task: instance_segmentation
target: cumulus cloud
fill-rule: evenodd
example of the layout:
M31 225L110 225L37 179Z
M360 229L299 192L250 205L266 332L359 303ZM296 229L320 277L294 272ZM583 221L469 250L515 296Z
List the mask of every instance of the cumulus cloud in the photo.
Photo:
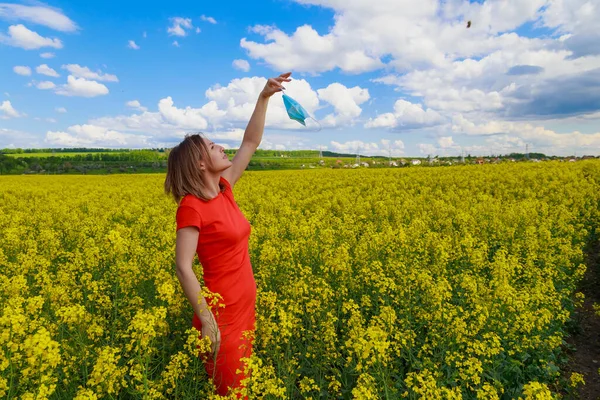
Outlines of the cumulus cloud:
M293 35L289 36L277 28L268 26L257 26L253 28L253 32L262 35L268 43L262 44L242 38L240 43L241 47L247 50L250 57L254 58L263 59L273 68L277 70L294 70L300 72L318 73L328 71L338 67L347 72L354 73L359 73L381 68L383 64L378 57L371 56L368 51L357 49L345 51L337 47L337 41L334 33L320 36L316 30L307 24L297 28Z
M36 73L52 77L58 77L60 76L55 70L51 68L46 64L43 64L36 67Z
M241 59L235 59L232 64L234 68L247 72L250 70L250 65L247 60Z
M134 114L92 119L89 124L117 130L121 132L137 132L151 134L172 141L180 138L187 131L202 130L211 135L214 133L231 135L234 131L239 136L240 130L244 130L254 109L257 98L267 80L261 77L249 77L230 81L226 86L215 85L205 91L207 101L199 107L185 107L177 106L173 98L169 96L161 99L158 103L158 111L152 112L138 108L139 101L133 100L126 105L143 112ZM305 79L295 79L285 85L289 91L293 91L294 96L311 114L331 101L334 111L333 115L340 121L345 120L347 124L351 124L350 116L361 114L355 107L367 98L367 93L360 88L339 88L339 96L350 96L353 102L347 103L336 97L336 92L331 87L323 93L326 99L320 99L317 91L313 90ZM295 130L302 131L306 129L296 122L290 119L280 98L271 102L267 115L265 136L271 144L285 145L287 149L300 148L303 138L291 139L295 136L288 133L275 139L270 129ZM234 140L233 136L224 136L221 140Z
M473 122L460 114L453 118L451 130L458 134L473 136L487 136L494 140L498 137L510 138L514 138L520 145L526 142L531 143L539 149L545 149L554 154L565 153L566 150L581 148L594 149L600 148L600 132L588 134L584 134L578 131L573 131L569 133L558 133L539 125L527 122L517 122L497 120L479 123Z
M137 135L122 133L114 130L88 124L74 125L68 128L67 132L63 131L49 131L46 133L45 142L49 144L70 147L114 147L112 146L137 148L142 147L150 147L149 137L144 135Z
M262 59L274 68L284 70L291 69L315 73L327 71L337 68L349 73L366 71L382 68L386 63L381 60L389 57L388 65L402 71L445 66L454 59L477 57L501 48L514 39L506 33L537 17L546 0L517 0L510 2L486 2L482 4L471 2L422 0L383 0L379 1L361 0L342 2L334 0L295 0L299 3L332 9L334 13L332 29L321 35L310 25L299 26L289 34L275 27L256 26L253 31L263 37L263 43L243 38L240 45L246 49L251 57ZM465 29L466 18L475 22L471 29Z
M56 88L56 94L67 96L90 97L94 97L108 94L109 92L108 88L104 85L95 81L88 80L84 78L77 78L70 74L67 79L67 83Z
M343 142L331 141L330 144L331 145L330 150L334 152L350 154L356 154L372 156L378 155L381 156L390 156L390 150L393 156L398 156L404 154L405 144L400 140L391 141L387 139L382 139L378 142L366 142L359 140L355 140Z
M420 143L418 144L417 145L418 149L421 155L433 155L437 152L437 148L433 144L427 143Z
M0 105L0 119L16 118L24 116L25 115L18 112L18 111L14 109L10 101L8 100L4 100Z
M600 68L600 35L597 31L600 9L588 0L516 0L508 2L487 1L481 2L423 0L393 0L340 2L336 0L294 0L298 3L326 8L333 10L332 27L323 32L308 24L284 29L276 26L256 25L240 43L250 57L260 60L276 70L291 70L316 74L336 70L352 74L382 69L387 74L373 81L396 87L400 95L419 99L417 105L399 104L405 106L400 118L396 110L370 118L366 127L385 127L393 130L440 126L460 113L471 120L534 120L589 115L600 112L598 72ZM534 32L543 26L561 35L541 34L537 38L521 36L519 28L525 24ZM474 22L469 30L465 26L467 19Z
M56 112L61 113L66 113L67 111L68 110L64 107L56 107L55 110Z
M71 32L78 29L77 25L70 19L59 9L41 5L35 5L29 6L25 5L0 3L0 19L12 21L22 20L47 27L56 30L64 32Z
M217 21L212 17L203 15L200 17L202 21L204 21L208 22L212 24L217 24Z
M187 35L186 29L192 29L193 27L191 18L174 17L170 19L172 25L166 29L169 35L179 36L183 37Z
M130 40L128 42L128 47L135 50L139 50L140 49L140 45L139 47L135 42L136 41Z
M131 100L126 103L126 106L141 111L147 111L147 108L142 106L140 102L137 100Z
M178 41L176 40L175 39L172 43L173 46L176 47L180 47L180 45Z
M14 72L19 75L26 76L30 76L31 74L31 68L27 66L14 66L13 69Z
M51 52L45 52L40 54L40 57L46 59L50 59L55 57L55 54Z
M37 83L36 87L39 89L44 90L52 89L56 87L56 86L53 82L49 81L44 81Z
M451 148L456 146L452 138L452 136L444 136L446 137L441 137L437 139L438 145L442 148Z
M84 67L77 64L69 64L60 66L62 69L66 69L72 75L77 78L83 78L87 80L103 81L110 82L117 82L119 81L116 75L111 74L103 73L99 70L96 72L91 71L88 67Z
M11 25L8 29L8 35L2 34L0 32L0 42L10 46L22 48L26 50L32 50L44 47L51 47L59 49L63 47L62 42L56 38L46 38L41 36L37 33L28 29L24 25L21 24L17 25Z
M444 122L444 118L436 111L429 108L424 110L421 104L414 104L406 100L400 99L395 102L394 108L394 112L382 114L373 119L370 119L365 125L366 128L380 128L403 129L413 129L438 125Z
M349 88L339 83L331 83L328 87L316 90L320 99L330 104L334 107L335 113L329 114L323 119L325 124L329 126L337 126L341 124L346 124L350 123L362 113L362 109L359 105L365 102L370 98L368 90L357 86Z
M184 109L176 108L172 99L170 96L160 100L158 106L159 111L164 120L171 124L176 125L184 129L196 129L201 130L207 128L208 124L207 120L204 118L202 109L195 109L189 106Z

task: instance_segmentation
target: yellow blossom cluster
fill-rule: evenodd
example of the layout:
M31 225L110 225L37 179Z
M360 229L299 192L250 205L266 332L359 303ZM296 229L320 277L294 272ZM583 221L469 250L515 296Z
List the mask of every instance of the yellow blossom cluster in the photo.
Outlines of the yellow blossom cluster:
M259 399L422 399L551 399L584 383L581 373L561 378L561 348L567 335L565 324L585 298L576 289L586 269L584 249L600 222L600 162L590 162L363 170L330 170L246 172L234 189L236 200L252 226L249 247L257 288L256 332L246 333L254 339L254 353L244 360L245 379L236 393ZM211 348L208 338L201 339L191 325L193 313L175 274L175 203L162 192L163 174L102 176L0 176L0 398L17 399L75 398L218 399L200 356ZM222 296L204 288L201 293L214 310L223 312ZM195 258L193 268L202 284L202 267Z

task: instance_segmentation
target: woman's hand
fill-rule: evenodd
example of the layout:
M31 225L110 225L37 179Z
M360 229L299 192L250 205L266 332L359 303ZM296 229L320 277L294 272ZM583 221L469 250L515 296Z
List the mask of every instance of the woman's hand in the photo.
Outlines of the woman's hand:
M211 312L211 318L207 321L202 321L202 338L209 336L211 343L211 355L215 356L219 350L221 341L221 333L217 323Z
M260 95L265 98L269 98L275 93L279 92L285 89L282 85L283 82L288 82L292 80L288 77L291 75L291 72L287 72L275 78L269 78L265 86Z

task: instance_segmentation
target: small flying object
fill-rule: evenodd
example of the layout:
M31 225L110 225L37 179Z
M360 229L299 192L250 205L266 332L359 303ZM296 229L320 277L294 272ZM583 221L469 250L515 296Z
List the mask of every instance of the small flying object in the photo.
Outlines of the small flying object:
M471 27L471 23L470 19L467 23L467 28L470 28Z

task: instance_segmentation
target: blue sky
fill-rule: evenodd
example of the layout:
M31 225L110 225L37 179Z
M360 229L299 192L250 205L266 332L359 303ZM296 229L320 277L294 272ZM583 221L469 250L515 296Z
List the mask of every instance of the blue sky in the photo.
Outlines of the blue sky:
M287 117L280 94L274 95L269 104L267 123L261 149L323 149L372 155L411 156L476 154L487 155L532 150L557 155L600 155L600 36L594 27L600 16L600 6L585 0L499 0L493 1L373 0L285 0L250 2L92 2L0 2L0 147L97 147L136 148L169 147L178 143L187 132L201 131L216 142L235 149L239 145L257 97L267 78L291 70L293 81L287 85L287 94L299 101L321 124L322 131L308 130Z

